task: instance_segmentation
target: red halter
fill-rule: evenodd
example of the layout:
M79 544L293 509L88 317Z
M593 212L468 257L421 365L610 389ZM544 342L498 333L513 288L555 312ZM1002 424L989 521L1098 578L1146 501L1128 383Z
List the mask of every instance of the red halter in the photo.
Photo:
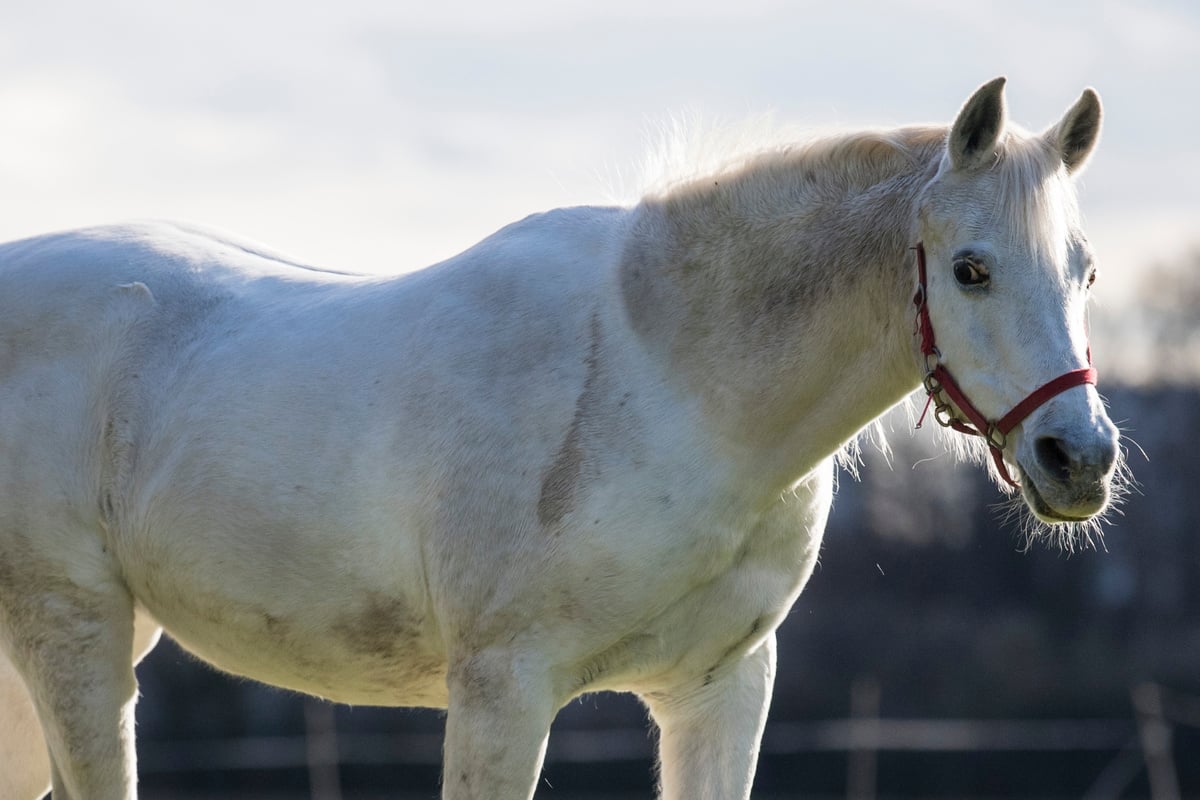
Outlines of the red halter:
M995 423L986 418L970 401L949 372L941 363L941 354L937 347L927 305L927 280L926 259L923 244L919 243L912 248L917 254L919 285L913 301L918 313L914 333L921 335L921 351L925 359L926 372L923 382L928 398L916 427L920 429L931 403L934 407L934 418L938 423L961 433L984 437L1000 475L1010 486L1019 487L1009 474L1003 458L1003 448L1012 429L1043 403L1067 389L1086 384L1097 384L1097 372L1091 365L1090 347L1088 351L1089 367L1070 371L1037 388ZM966 417L967 421L958 418L946 395Z

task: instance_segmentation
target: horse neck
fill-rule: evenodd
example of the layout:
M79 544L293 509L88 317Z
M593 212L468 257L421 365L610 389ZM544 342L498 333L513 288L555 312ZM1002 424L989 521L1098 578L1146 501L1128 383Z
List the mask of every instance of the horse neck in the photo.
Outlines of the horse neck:
M642 204L621 267L622 295L635 331L697 401L706 427L777 481L790 482L802 476L916 387L920 377L912 343L913 242L918 194L937 166L933 140L914 157L911 150L875 152L876 162L838 167L801 156L776 155L733 175L700 182Z

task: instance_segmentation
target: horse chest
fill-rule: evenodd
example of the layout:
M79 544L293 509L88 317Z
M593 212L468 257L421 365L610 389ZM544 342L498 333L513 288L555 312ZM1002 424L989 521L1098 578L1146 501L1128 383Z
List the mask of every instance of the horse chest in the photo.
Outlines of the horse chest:
M621 611L609 619L633 620L605 632L616 644L581 661L579 682L588 688L656 690L710 674L737 660L775 631L813 571L830 505L832 469L821 467L782 503L740 530L721 531L704 528L677 531L664 537L673 544L663 546L661 562L646 553L646 569L631 572L634 576L612 607ZM638 614L644 608L658 609L651 615Z

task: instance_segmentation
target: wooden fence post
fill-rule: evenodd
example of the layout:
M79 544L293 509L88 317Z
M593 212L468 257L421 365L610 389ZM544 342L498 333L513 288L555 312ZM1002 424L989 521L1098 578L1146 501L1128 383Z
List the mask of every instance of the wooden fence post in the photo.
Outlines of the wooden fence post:
M877 767L879 739L879 721L881 688L877 679L870 676L861 676L852 683L850 700L851 736L847 772L847 800L875 800L877 789Z
M1164 714L1161 689L1158 685L1147 682L1135 686L1131 692L1134 708L1137 715L1139 735L1149 779L1152 800L1179 800L1181 795L1172 755L1172 729Z
M340 759L337 737L335 708L333 704L306 696L304 703L306 757L309 775L310 793L312 800L342 800L339 771Z

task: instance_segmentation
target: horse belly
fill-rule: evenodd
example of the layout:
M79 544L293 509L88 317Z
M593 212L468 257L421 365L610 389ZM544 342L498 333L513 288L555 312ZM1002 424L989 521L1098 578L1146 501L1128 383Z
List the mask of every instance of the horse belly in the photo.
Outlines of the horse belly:
M328 602L313 599L311 587L283 593L277 589L250 600L237 591L200 591L188 581L173 578L174 590L166 593L152 581L142 581L135 591L143 605L185 649L221 670L278 686L352 704L445 707L445 660L421 618L404 598L374 590L348 599L346 608L332 608ZM191 599L181 598L181 590L191 592Z
M186 650L221 670L272 685L354 705L427 707L445 708L447 701L445 660L417 634L396 634L372 652L366 649L367 633L340 626L320 627L298 617L272 617L259 623L252 620L253 612L230 608L224 624L177 614L164 628Z
M399 526L385 527L322 493L291 499L280 486L295 486L297 476L276 476L275 502L264 502L264 487L211 480L201 483L181 479L155 497L144 525L123 535L120 556L131 592L175 639L191 652L225 671L339 701L359 704L443 706L445 702L445 658L425 589L418 545L410 530ZM373 504L358 497L364 508Z

